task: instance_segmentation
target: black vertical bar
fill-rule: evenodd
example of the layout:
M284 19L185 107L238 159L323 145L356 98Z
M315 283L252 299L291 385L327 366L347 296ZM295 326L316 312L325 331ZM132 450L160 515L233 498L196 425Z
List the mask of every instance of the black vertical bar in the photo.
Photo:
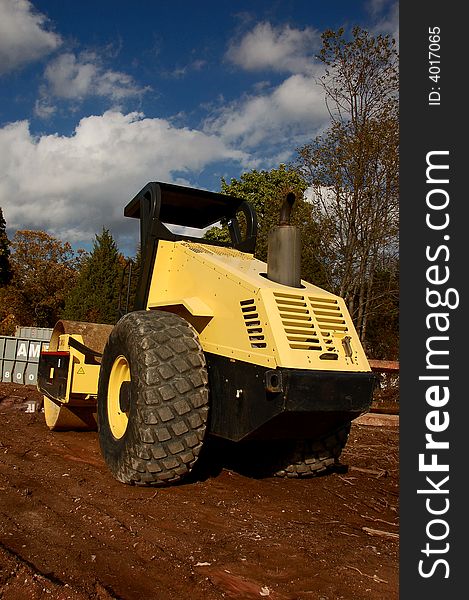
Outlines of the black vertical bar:
M400 2L400 119L401 141L400 255L401 271L400 434L401 512L400 551L400 597L404 600L418 598L445 600L466 596L466 539L468 528L465 512L468 503L466 487L466 459L469 436L468 404L465 373L469 370L467 336L467 269L466 194L463 184L466 174L467 119L464 92L467 73L465 20L460 3L429 0L425 2Z

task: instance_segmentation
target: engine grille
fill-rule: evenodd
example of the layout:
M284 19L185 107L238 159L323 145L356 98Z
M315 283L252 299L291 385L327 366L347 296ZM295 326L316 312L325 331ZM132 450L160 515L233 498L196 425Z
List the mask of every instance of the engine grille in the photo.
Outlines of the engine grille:
M337 301L333 298L300 295L274 292L274 296L290 347L297 350L316 351L322 353L320 358L332 360L338 357L338 351L333 337L338 334L345 334L348 330L346 322Z

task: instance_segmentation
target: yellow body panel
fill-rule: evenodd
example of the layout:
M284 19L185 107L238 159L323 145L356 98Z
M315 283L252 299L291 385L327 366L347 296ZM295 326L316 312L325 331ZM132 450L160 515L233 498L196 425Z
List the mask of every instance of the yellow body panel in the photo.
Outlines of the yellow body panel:
M88 400L90 396L96 396L97 393L100 364L85 364L85 355L73 347L69 345L69 338L73 337L74 339L83 344L83 337L80 335L74 335L64 334L59 337L58 350L69 352L70 356L69 370L67 380L67 389L63 402L69 403L73 400L80 399L84 399Z
M73 365L73 369L71 381L71 394L92 395L96 395L99 375L100 365L90 365L79 363Z
M147 305L147 309L165 309L182 315L196 328L204 351L271 368L279 367L333 371L356 371L367 372L371 370L345 304L341 298L303 280L301 288L288 287L266 279L267 265L248 254L233 249L183 241L177 242L159 241Z

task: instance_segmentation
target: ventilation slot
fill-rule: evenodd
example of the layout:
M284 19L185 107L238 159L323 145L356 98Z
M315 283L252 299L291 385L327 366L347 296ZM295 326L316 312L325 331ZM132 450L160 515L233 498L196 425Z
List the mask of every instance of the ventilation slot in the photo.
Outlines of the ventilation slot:
M183 246L188 248L192 251L196 253L207 254L213 254L210 249L205 246L203 246L193 243L192 244L186 243L182 243Z
M318 351L322 351L323 349L308 307L303 296L299 296L286 294L274 293L274 295L289 344L292 349L297 349Z
M257 309L253 298L248 300L242 301L240 303L243 316L250 342L252 348L264 348L267 346Z
M241 259L244 260L251 260L251 257L245 253L239 251L235 249L229 247L206 245L193 242L182 242L182 246L187 248L196 253L207 254L214 256L218 256Z
M343 334L348 332L348 328L338 303L334 298L325 298L309 297L308 299L317 321L319 329L325 344L327 351L338 352L334 345L333 336Z

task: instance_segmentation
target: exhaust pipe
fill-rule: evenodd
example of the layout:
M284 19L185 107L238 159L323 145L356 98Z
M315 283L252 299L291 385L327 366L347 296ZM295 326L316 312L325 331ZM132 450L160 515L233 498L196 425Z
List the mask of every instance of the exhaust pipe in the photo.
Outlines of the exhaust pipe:
M294 192L289 192L284 201L281 208L279 221L279 225L272 229L269 234L268 241L267 272L267 278L274 282L293 287L301 288L301 237L297 227L290 224L291 212L296 198Z

